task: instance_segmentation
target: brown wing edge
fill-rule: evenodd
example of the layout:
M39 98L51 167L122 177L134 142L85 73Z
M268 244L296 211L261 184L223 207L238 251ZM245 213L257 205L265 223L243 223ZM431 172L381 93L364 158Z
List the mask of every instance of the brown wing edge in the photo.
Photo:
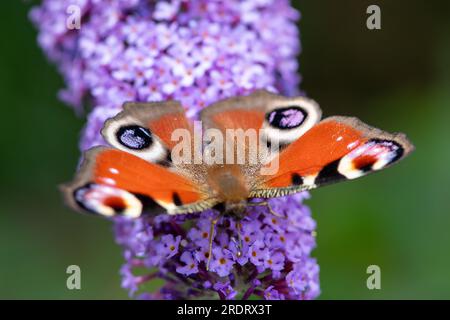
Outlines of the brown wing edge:
M320 117L322 113L320 107L314 100L301 96L297 96L289 97L277 94L264 89L259 89L247 95L226 98L212 104L200 111L200 117L205 127L215 127L215 126L211 119L213 115L223 110L238 109L259 109L263 112L269 111L272 107L276 107L276 101L285 102L298 100L302 100L314 106L315 110Z
M184 110L180 102L174 100L170 101L150 102L125 102L123 105L123 110L113 117L106 120L104 125L101 131L102 136L106 139L106 132L111 125L116 122L128 117L137 119L142 126L147 126L148 121L152 120L156 120L162 116L169 113L178 112L182 112L184 115Z

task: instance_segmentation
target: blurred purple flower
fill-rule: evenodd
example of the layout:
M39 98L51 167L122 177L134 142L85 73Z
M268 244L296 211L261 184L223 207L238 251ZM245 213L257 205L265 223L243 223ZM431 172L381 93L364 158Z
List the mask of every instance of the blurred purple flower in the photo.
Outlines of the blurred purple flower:
M200 109L222 98L246 94L260 87L288 95L298 94L299 77L296 56L299 51L299 37L296 25L299 13L291 7L288 0L233 0L221 1L199 0L194 1L182 0L151 1L145 0L44 0L40 6L33 8L30 15L39 30L38 41L50 60L56 63L64 77L67 87L59 93L61 98L81 113L84 103L91 108L80 143L81 150L105 143L100 134L104 121L118 113L124 101L156 101L174 99L181 101L189 117L195 118ZM303 194L270 200L270 206L282 217L275 217L264 207L248 207L248 214L240 223L228 217L220 217L215 227L210 270L206 270L211 219L217 215L210 210L196 215L144 217L133 221L122 219L115 220L116 241L124 248L125 265L121 268L122 286L140 299L180 299L197 298L246 299L253 295L266 299L313 299L319 295L318 264L309 256L315 245L315 223L303 201L309 195ZM82 27L77 31L66 28L68 5L80 6ZM164 285L155 292L142 292L140 285L155 278L164 279ZM148 273L141 276L135 276L135 268L148 269Z

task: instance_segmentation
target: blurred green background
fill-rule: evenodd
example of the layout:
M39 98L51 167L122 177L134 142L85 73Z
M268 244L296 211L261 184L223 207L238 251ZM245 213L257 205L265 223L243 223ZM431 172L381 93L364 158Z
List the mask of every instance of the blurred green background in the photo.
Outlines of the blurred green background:
M301 30L302 52L300 59L303 89L321 104L326 116L334 114L354 115L373 125L392 131L406 132L417 148L413 155L393 168L357 181L335 185L314 191L308 202L318 223L318 248L313 252L321 267L322 299L363 299L450 298L450 171L448 167L450 163L450 6L448 1L350 1L314 0L294 4L302 11ZM54 66L48 63L36 43L36 32L26 16L32 2L0 1L0 31L2 46L0 52L1 142L0 174L0 298L127 298L127 294L120 288L119 270L122 260L120 248L113 241L111 225L108 221L76 214L65 208L56 187L60 183L71 179L79 157L78 140L84 121L58 100L56 95L63 83ZM369 4L379 4L382 11L382 30L369 31L366 27L366 9ZM66 290L66 266L78 264L82 271L82 290ZM366 286L366 267L373 264L381 266L382 290L368 290Z

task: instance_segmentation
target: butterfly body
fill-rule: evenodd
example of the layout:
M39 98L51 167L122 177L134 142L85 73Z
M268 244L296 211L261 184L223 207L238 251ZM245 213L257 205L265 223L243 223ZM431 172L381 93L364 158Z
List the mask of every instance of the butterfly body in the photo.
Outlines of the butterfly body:
M153 212L154 205L161 207L169 214L193 213L212 208L219 209L222 213L239 218L245 217L249 199L277 197L315 188L330 183L357 178L371 172L381 170L403 158L413 150L413 146L403 134L391 134L369 126L355 118L345 117L330 117L320 121L321 111L315 101L302 97L283 97L264 91L258 91L248 96L237 97L220 101L202 110L200 117L202 129L206 132L213 132L215 138L207 141L203 154L199 152L194 139L197 133L195 126L185 115L181 104L174 102L126 103L122 112L107 121L101 134L112 147L97 147L87 151L84 162L73 182L63 187L67 202L76 209L109 217L120 215L135 218L146 212ZM234 137L227 141L229 130L239 130L246 133L258 132L256 140L249 134L240 140ZM252 163L251 157L240 157L244 153L252 154L252 150L259 150ZM215 157L225 149L228 157ZM216 164L204 160L208 158L220 159ZM280 146L272 153L273 146Z
M208 181L209 185L213 188L214 192L221 201L226 202L236 202L247 198L249 191L244 177L241 168L237 165L221 165L219 166L213 166L208 172Z

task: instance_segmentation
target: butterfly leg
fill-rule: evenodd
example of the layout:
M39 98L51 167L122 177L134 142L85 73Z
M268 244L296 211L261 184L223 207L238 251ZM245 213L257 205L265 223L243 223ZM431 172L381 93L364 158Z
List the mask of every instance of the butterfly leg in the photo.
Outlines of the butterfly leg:
M279 218L285 218L284 216L274 211L271 207L268 201L263 201L261 202L249 203L248 206L266 206L271 214Z
M219 219L219 217L216 218L211 220L210 230L209 235L209 242L208 257L206 266L206 270L209 271L209 267L212 256L212 248L213 238L215 231L215 226L217 223Z
M238 221L237 220L236 225L238 236L238 249L237 256L240 257L241 257L243 248L242 237L241 233L242 231L242 225L240 221Z

